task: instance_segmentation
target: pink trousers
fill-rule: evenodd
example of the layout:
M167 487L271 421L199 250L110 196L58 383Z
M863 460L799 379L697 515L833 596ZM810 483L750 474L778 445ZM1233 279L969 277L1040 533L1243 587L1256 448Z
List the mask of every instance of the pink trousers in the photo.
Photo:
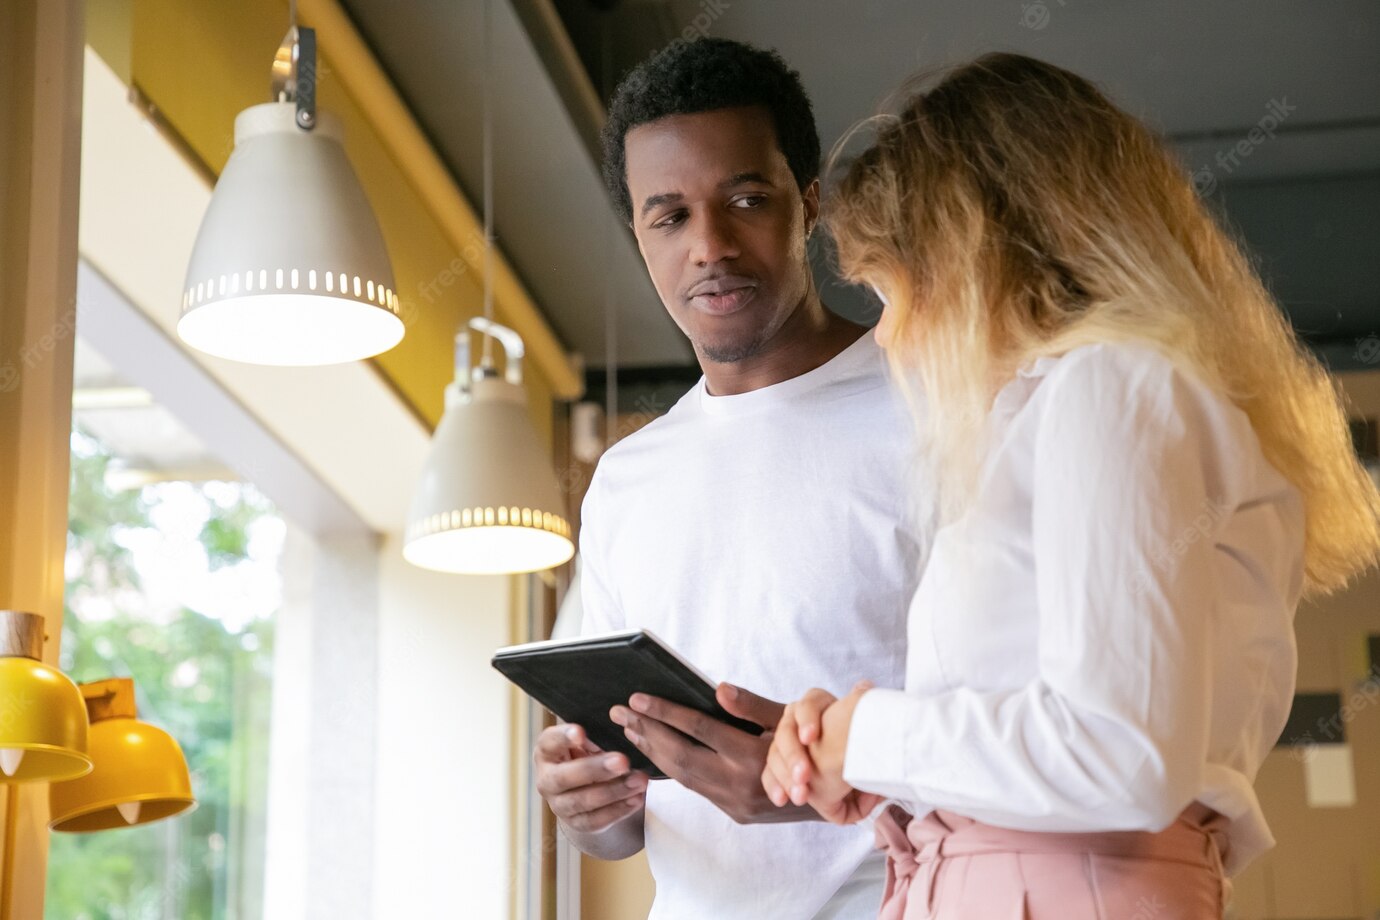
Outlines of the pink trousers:
M888 855L887 883L879 920L1191 920L1221 920L1231 888L1222 870L1225 819L1196 802L1162 832L1040 833L1001 829L941 810L918 819L892 804L876 820L877 843Z

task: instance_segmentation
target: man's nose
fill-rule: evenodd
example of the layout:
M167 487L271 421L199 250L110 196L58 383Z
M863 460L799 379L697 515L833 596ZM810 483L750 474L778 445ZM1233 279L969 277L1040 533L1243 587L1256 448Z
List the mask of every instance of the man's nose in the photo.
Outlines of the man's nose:
M737 258L740 254L740 248L727 215L709 212L693 218L691 228L692 238L690 257L695 264L700 266Z

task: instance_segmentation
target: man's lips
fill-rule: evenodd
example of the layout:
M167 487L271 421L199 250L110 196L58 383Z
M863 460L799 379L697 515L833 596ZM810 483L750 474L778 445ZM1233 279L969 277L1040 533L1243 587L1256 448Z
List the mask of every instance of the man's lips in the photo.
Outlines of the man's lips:
M704 293L696 295L690 298L690 303L695 309L714 315L727 315L738 311L752 298L756 291L756 287L749 286L730 289L718 294L712 293Z
M756 292L756 282L749 278L737 277L722 277L699 282L691 287L688 300L695 309L715 315L723 315L735 312L743 307Z
M722 294L737 288L756 286L756 281L753 277L728 274L723 274L713 277L704 278L694 283L688 290L687 295L691 297L703 294Z

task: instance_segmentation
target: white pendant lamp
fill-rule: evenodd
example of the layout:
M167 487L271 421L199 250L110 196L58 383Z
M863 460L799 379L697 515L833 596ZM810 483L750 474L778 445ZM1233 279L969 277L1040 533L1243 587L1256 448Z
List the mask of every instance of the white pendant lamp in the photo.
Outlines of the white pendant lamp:
M565 501L546 452L528 417L526 395L521 386L524 345L517 333L493 321L492 80L491 0L484 0L484 114L483 147L485 249L484 316L474 318L456 335L455 380L446 390L446 408L436 432L410 512L404 540L404 558L419 567L462 574L500 574L538 571L566 563L574 554L573 532L565 516ZM477 368L470 368L469 329L485 335L482 360ZM501 342L507 356L503 377L499 376L490 358L493 340Z
M405 334L392 269L378 224L342 147L339 121L315 109L316 54L314 30L296 27L294 3L293 23L275 59L273 86L276 101L245 109L235 119L235 148L220 177L201 226L188 267L177 334L191 347L212 355L254 364L304 366L333 364L362 359L391 349Z
M550 463L528 416L526 395L521 386L522 341L513 331L478 316L468 326L502 341L508 361L502 378L487 361L471 371L467 328L461 331L456 344L456 381L446 388L446 409L436 432L409 515L404 544L404 558L418 567L460 574L499 574L529 572L550 568L568 561L574 554L572 530L565 516L565 502Z

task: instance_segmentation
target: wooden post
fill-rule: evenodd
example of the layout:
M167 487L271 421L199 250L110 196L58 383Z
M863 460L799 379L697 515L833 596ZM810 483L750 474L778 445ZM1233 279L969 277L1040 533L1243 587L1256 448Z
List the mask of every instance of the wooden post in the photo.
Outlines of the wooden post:
M63 606L75 320L83 49L82 3L78 0L0 0L0 169L0 608L26 609L41 616L49 641L38 649L46 663L56 664ZM47 856L47 785L25 783L8 796L3 818L15 882L0 898L0 916L10 920L41 920Z

